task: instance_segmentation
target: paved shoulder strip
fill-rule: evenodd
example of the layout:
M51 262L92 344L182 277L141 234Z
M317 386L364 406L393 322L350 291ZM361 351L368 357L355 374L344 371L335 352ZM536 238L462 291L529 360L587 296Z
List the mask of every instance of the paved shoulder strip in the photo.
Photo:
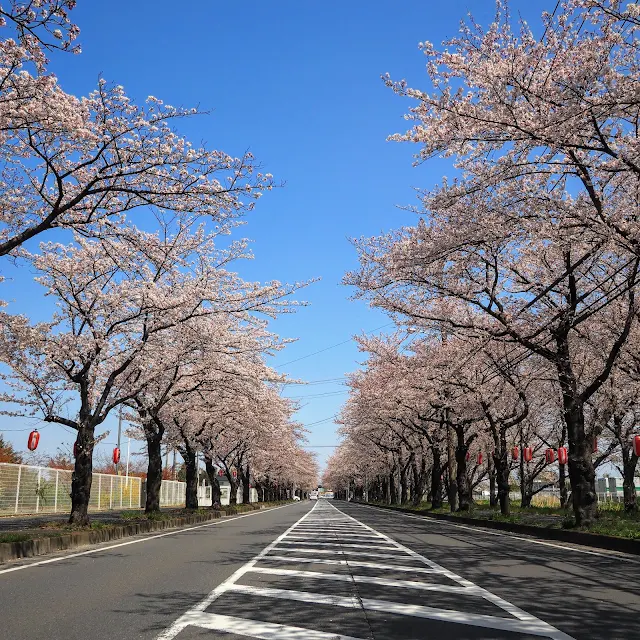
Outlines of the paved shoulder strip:
M321 500L298 521L158 636L158 640L192 638L194 629L210 629L218 639L229 633L241 636L274 640L370 640L377 637L410 638L425 637L467 638L470 628L491 630L491 638L541 637L557 640L573 640L570 636L509 602L449 570L341 511L328 501Z

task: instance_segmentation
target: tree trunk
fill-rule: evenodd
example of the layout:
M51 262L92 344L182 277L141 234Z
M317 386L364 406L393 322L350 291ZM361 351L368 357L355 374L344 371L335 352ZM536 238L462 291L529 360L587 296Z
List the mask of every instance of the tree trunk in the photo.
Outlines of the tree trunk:
M592 460L592 443L587 441L584 425L584 405L579 395L577 382L571 364L567 335L556 333L556 339L557 351L556 366L563 399L563 408L569 446L569 475L571 484L573 508L577 526L589 525L597 517L597 495L595 489L595 472Z
M510 513L509 484L509 472L508 453L506 447L500 452L500 456L495 461L495 469L498 492L498 499L500 506L501 514L506 516Z
M464 431L463 427L459 426L455 428L457 438L456 454L456 460L457 474L456 479L458 498L458 511L469 511L470 507L470 493L469 484L467 476L467 462L466 458L468 450L468 446L465 441L464 436Z
M396 482L396 471L395 469L390 472L389 477L390 504L394 505L398 504L398 494Z
M624 506L625 512L629 513L638 511L635 483L635 475L638 458L628 446L623 448L623 456L624 460L623 471L623 486Z
M198 497L197 493L198 483L198 476L196 458L196 452L189 446L187 446L180 452L184 459L186 471L186 503L185 505L187 509L198 509Z
M451 512L455 512L458 507L458 488L456 480L456 456L451 425L447 422L446 426L447 432L447 467L448 471L447 476L447 486L449 506Z
M227 478L230 484L230 489L229 506L233 506L237 505L237 499L238 483L236 478L234 478L232 473L227 474Z
M421 465L421 469L419 470L414 458L412 461L411 468L413 476L413 488L411 496L411 499L413 506L419 506L422 500L424 492L425 476L426 476L425 461L423 457Z
M243 503L248 504L250 503L250 467L249 463L247 463L245 472L244 472L242 480L243 484L243 488L242 492L243 496Z
M407 467L405 466L400 468L400 504L403 505L407 504L408 500L408 488Z
M566 509L568 506L568 488L566 480L566 465L559 465L559 481L560 501L560 505L562 509Z
M145 513L160 512L160 498L162 478L162 458L161 445L163 433L154 428L148 427L144 428L147 443L148 455L148 463L146 489Z
M89 523L88 511L92 482L92 463L94 443L94 428L82 427L78 431L76 442L77 455L75 460L74 471L72 475L71 496L72 507L68 523L87 527Z
M431 509L438 509L442 507L443 503L442 471L441 460L441 455L440 450L436 447L432 447L433 465L431 471Z
M489 483L489 499L490 507L495 507L498 501L496 494L497 466L497 461L494 455L488 454L487 461L488 465ZM496 454L500 456L499 450Z
M206 470L212 489L212 503L211 508L218 511L221 507L221 489L216 470L211 459L205 457L205 464Z

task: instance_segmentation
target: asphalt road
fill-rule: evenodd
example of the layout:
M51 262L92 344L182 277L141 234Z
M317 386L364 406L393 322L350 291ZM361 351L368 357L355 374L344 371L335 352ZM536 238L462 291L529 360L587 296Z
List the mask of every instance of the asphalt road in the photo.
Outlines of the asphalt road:
M375 640L545 638L560 640L640 638L640 558L480 530L342 502L319 501L292 505L266 512L258 512L161 537L137 539L84 552L18 565L0 565L0 637L15 640L87 639L236 640L249 637L276 640Z

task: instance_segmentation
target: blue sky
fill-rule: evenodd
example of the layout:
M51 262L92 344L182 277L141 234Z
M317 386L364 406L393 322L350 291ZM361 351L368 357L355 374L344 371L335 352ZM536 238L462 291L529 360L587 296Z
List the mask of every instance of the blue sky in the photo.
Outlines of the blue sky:
M344 272L356 266L356 256L348 240L352 236L373 235L415 220L413 215L400 210L397 205L415 204L414 187L430 187L451 171L448 163L438 161L412 168L413 147L386 142L386 135L406 128L402 117L411 103L385 88L379 76L388 71L394 79L406 78L412 85L425 87L424 59L416 44L424 39L437 43L455 34L460 20L470 9L478 21L487 25L494 13L494 0L400 1L303 2L296 0L225 2L194 0L180 4L166 0L112 0L105 2L80 1L73 15L81 30L82 56L55 55L51 65L67 91L81 95L92 90L99 76L122 85L137 102L152 94L173 105L196 106L211 112L183 124L180 129L193 140L237 155L249 148L266 169L286 186L264 196L239 233L252 239L255 261L241 265L241 274L247 279L291 281L322 277L300 295L312 305L273 323L276 332L299 340L273 360L273 365L297 378L325 383L291 387L288 396L305 396L298 418L312 429L309 445L336 445L336 426L329 418L337 413L346 396L342 376L358 367L361 357L352 341L307 358L303 357L389 323L385 316L349 299L350 291L340 284ZM41 291L31 283L32 274L3 264L1 270L14 279L4 286L3 298L15 298L11 308L37 317L41 309ZM49 425L42 435L40 449L52 453L75 438L57 426ZM511 8L534 22L553 2L524 3L519 0ZM16 419L2 418L0 429L23 450L27 433L11 431L26 426ZM115 416L105 426L112 431L104 447L114 440ZM332 448L315 448L322 462Z

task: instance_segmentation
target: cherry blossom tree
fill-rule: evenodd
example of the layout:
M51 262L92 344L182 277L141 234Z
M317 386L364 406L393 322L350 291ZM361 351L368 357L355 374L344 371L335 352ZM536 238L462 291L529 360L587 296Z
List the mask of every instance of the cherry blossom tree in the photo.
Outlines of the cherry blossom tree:
M165 360L157 370L150 358L155 340L161 341L169 330L208 318L231 315L242 317L257 311L272 315L289 308L288 297L298 285L244 283L236 275L221 268L221 254L205 252L212 240L203 230L191 233L183 229L173 236L130 231L125 236L91 241L78 236L74 246L48 245L31 261L41 274L38 279L55 299L59 310L50 323L31 326L25 317L3 315L2 358L11 370L3 377L10 390L2 396L4 400L22 407L12 414L39 416L46 421L62 424L77 431L77 454L72 490L71 522L84 524L88 521L87 510L91 486L91 465L96 429L116 406L134 400L172 364ZM68 404L80 403L76 417L70 417Z
M585 429L585 405L607 379L631 330L636 315L638 171L636 85L637 67L637 5L631 4L624 14L618 1L567 0L559 3L555 13L543 15L544 34L538 39L523 21L515 34L507 8L499 2L495 21L486 31L474 23L463 25L459 36L446 43L442 51L423 42L431 90L410 89L405 82L386 81L397 93L418 101L407 117L414 127L391 139L419 144L418 163L439 155L454 158L459 177L421 195L429 217L418 225L377 239L357 242L363 268L345 279L375 304L425 329L446 325L458 334L504 341L525 358L534 353L554 366L562 395L570 452L569 470L576 523L589 525L596 513L595 479L590 439ZM589 360L585 376L580 376L584 356ZM575 346L591 340L592 351ZM603 312L619 322L600 321Z

